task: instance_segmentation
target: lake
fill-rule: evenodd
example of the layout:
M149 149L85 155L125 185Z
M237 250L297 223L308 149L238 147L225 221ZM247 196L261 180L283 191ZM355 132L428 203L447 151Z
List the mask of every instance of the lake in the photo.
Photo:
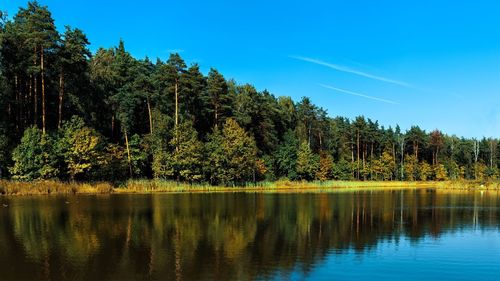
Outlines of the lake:
M0 197L0 280L352 280L500 280L500 194L496 191L452 191L429 189L389 190L341 191L326 193L234 193L126 195Z

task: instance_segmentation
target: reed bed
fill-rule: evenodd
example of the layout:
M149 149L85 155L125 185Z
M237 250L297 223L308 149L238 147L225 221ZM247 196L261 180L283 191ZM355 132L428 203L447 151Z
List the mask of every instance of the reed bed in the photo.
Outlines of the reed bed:
M310 182L304 181L292 181L286 180L270 181L266 181L234 186L214 186L207 184L197 184L179 183L174 181L154 180L129 180L118 187L114 192L125 193L135 193L182 192L276 192L299 192L322 191L330 191L342 189L394 189L409 188L432 187L436 185L432 182L423 182L369 181L314 181Z
M90 183L66 182L51 180L38 181L26 182L16 181L0 180L0 194L5 195L39 195L62 194L104 194L113 192L113 186L109 183L104 182Z
M215 192L288 192L292 193L305 192L313 192L344 191L366 189L372 190L389 189L406 189L427 188L463 190L500 190L500 181L487 182L462 180L456 181L433 182L373 181L292 181L286 180L266 181L235 186L213 186L207 183L201 183L193 184L162 180L138 179L124 182L115 186L111 183L103 182L86 183L78 182L66 182L50 180L28 182L0 180L0 195L29 195L74 194L98 194L121 193L181 193L188 192L193 193L200 192L204 193Z

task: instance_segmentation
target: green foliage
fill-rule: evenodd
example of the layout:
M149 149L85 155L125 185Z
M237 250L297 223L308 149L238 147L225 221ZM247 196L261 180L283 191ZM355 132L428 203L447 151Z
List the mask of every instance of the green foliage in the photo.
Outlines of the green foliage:
M113 144L108 144L105 148L103 152L97 160L97 168L90 171L90 178L97 180L104 180L115 181L124 180L128 175L128 170L125 149L121 146Z
M53 138L48 135L42 135L41 130L35 127L31 127L26 129L19 145L13 150L12 158L14 166L9 169L14 179L24 180L29 181L39 179L47 179L57 177L59 173L56 154L52 149L55 147Z
M486 180L486 173L487 167L485 164L481 162L477 162L474 166L474 176L476 180L480 180L482 181Z
M333 173L333 157L328 153L324 151L323 150L320 154L318 171L316 173L316 178L321 181L324 181L332 179Z
M212 120L212 126L219 126L224 123L225 118L229 117L231 110L231 98L229 94L228 86L224 78L216 69L212 68L209 72L207 79L207 84L203 98L205 103L209 105L205 110L207 111L207 117Z
M205 144L204 150L205 152L205 164L204 166L205 172L208 176L209 182L212 184L219 184L223 183L226 179L226 172L225 168L227 164L227 158L223 147L224 141L224 137L221 130L216 127L213 132L208 135L208 140Z
M420 163L419 172L420 180L425 181L431 179L432 175L434 172L432 167L426 162L422 162Z
M314 154L311 150L308 144L304 140L301 144L297 153L296 169L299 179L308 180L313 180L319 167L319 159L318 155Z
M11 158L9 154L10 148L10 143L9 145L10 140L5 131L0 129L0 178L7 176L8 168Z
M131 162L132 170L134 176L139 177L145 177L148 173L148 163L150 154L148 152L150 151L149 144L146 139L135 133L130 139L129 145L130 145Z
M257 161L256 155L257 151L254 140L242 129L234 119L228 118L225 123L222 132L216 128L209 138L205 146L206 156L207 161L205 165L206 171L209 175L210 183L235 184L240 184L256 175L257 171L256 165Z
M71 120L63 124L58 141L58 145L59 151L63 157L69 177L73 180L79 175L86 173L97 166L97 160L100 156L102 145L101 136L92 128L85 126L83 119L74 115Z
M202 176L202 152L203 144L198 140L197 133L193 126L192 122L188 121L184 121L176 128L174 128L174 134L176 137L172 138L171 142L172 150L167 161L167 175L177 180L192 182L201 180Z
M255 166L257 150L254 139L247 134L238 124L233 118L228 118L225 123L223 130L223 150L227 161L225 182L236 183L241 183L250 178L255 172Z
M376 159L372 161L371 165L370 165L373 173L375 173L375 179L389 180L393 180L393 175L396 167L395 160L390 152L384 151L380 157L379 159Z
M448 177L446 169L444 165L442 164L438 164L434 166L435 179L438 181L443 181L448 180Z
M153 134L149 137L150 147L150 151L152 155L152 162L151 167L153 174L154 178L168 178L167 165L167 157L169 153L169 145L168 140L172 138L171 130L170 132L169 128L171 123L171 118L157 110L153 110L153 127L154 125Z
M463 179L464 175L463 175L461 167L454 161L451 161L446 164L448 164L448 168L447 169L449 172L449 178L452 180Z
M333 172L333 178L337 180L352 180L354 179L353 174L355 167L352 163L345 160L346 159L342 159L335 163L334 164L333 169L332 174Z
M406 155L405 159L404 168L405 176L407 180L412 181L416 180L418 175L418 162L417 157L413 154L411 155Z
M298 144L298 140L295 135L293 131L289 130L289 131L285 133L282 143L278 148L274 154L274 158L276 163L276 172L275 172L278 177L286 177L291 180L293 180L297 178L296 168Z

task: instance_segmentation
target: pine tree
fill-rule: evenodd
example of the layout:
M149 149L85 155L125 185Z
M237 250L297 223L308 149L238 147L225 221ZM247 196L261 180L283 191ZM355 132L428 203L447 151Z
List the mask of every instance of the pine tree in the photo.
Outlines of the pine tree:
M233 118L228 118L224 124L223 133L223 149L227 159L227 166L226 168L227 174L226 182L233 183L240 183L254 179L257 148L254 139L242 128L239 125Z
M208 135L207 140L204 147L205 155L205 160L204 169L208 179L211 184L222 184L226 183L228 176L226 175L227 171L226 169L228 160L228 158L224 150L224 137L221 130L216 127L212 133Z
M23 23L24 24L23 28L27 46L33 51L33 58L34 66L37 70L36 76L40 77L42 117L42 133L46 134L46 121L47 117L46 100L47 87L46 78L47 67L53 67L50 63L49 57L54 53L59 40L59 35L55 27L54 21L49 10L46 6L40 6L38 2L34 1L28 3L27 9L21 8L15 18L15 20ZM35 91L35 107L38 107L36 93ZM34 87L38 88L36 77L35 79Z
M297 155L296 170L299 178L305 180L314 180L319 165L319 161L318 156L313 153L310 148L307 142L303 141L300 146Z
M206 110L212 121L213 127L217 127L224 123L226 118L230 115L232 105L231 104L231 99L229 95L228 88L226 81L222 75L215 69L211 68L207 80L207 84L205 92L203 96L205 101L209 106Z
M73 29L67 26L62 41L57 54L59 69L59 81L58 116L57 127L61 128L63 120L63 115L65 108L71 108L75 111L83 116L90 113L87 112L88 107L87 103L89 97L84 95L88 89L89 79L89 67L88 62L91 56L91 54L88 48L89 42L85 34L80 29Z
M320 154L319 162L319 166L318 170L316 174L316 178L322 181L328 180L332 178L333 170L333 158L330 154L323 150Z
M289 130L284 136L281 144L278 148L274 154L274 158L276 163L276 175L279 177L286 177L291 180L297 179L296 167L297 159L297 152L299 147L299 143L293 131Z
M194 129L191 121L187 120L180 123L175 129L174 135L178 138L172 138L170 143L173 148L167 163L170 176L178 181L180 180L189 182L198 181L202 178L202 153L203 144L198 139L196 130Z

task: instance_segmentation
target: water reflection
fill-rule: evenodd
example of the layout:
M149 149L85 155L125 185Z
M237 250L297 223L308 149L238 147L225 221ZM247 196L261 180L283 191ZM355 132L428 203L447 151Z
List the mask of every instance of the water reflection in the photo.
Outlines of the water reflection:
M0 280L24 279L39 280L200 280L244 280L272 278L278 272L292 272L298 265L306 274L315 265L322 262L329 253L343 254L349 252L368 253L380 244L390 241L396 242L403 238L417 241L426 237L439 237L443 234L466 229L500 229L500 195L496 192L455 192L426 189L413 191L377 191L295 194L263 194L259 193L122 195L64 197L36 197L0 198L1 203L9 205L0 210Z

